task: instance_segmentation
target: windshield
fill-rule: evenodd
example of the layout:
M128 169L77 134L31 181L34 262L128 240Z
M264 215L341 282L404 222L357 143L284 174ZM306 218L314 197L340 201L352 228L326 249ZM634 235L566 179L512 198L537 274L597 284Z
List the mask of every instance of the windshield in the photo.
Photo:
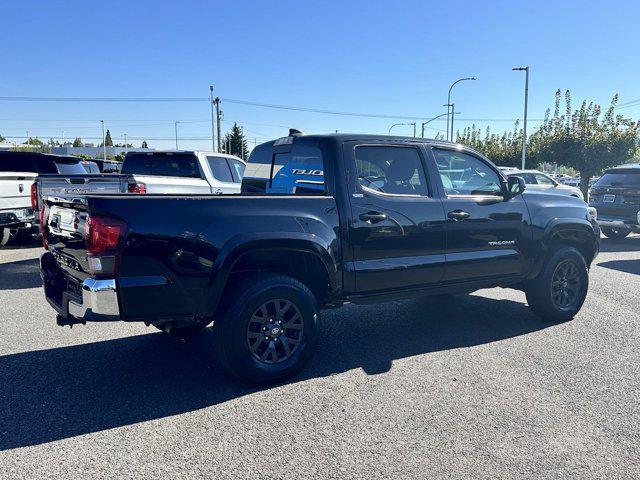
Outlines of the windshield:
M59 174L64 175L82 175L88 173L80 162L74 163L67 163L55 162L57 169Z
M628 169L626 170L617 170L614 172L610 171L605 173L595 184L594 186L600 187L617 186L633 186L635 187L640 186L640 169Z

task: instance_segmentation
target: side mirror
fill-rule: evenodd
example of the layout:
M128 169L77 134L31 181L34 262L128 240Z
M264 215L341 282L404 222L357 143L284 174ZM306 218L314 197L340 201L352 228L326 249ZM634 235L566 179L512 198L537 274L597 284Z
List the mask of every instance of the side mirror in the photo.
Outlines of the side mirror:
M526 188L526 186L523 178L518 176L510 176L507 183L508 187L509 198L512 198L524 192Z

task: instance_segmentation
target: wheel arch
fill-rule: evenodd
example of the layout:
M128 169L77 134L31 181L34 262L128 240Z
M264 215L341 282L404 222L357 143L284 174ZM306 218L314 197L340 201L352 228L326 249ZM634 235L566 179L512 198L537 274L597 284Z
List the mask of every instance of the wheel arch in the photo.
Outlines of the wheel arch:
M305 284L316 296L320 305L330 303L341 289L342 280L338 270L338 264L331 246L315 235L303 233L293 233L283 237L282 233L254 233L235 237L228 241L221 250L212 268L207 288L198 309L197 317L208 318L213 317L234 283L249 275L265 271L289 275Z

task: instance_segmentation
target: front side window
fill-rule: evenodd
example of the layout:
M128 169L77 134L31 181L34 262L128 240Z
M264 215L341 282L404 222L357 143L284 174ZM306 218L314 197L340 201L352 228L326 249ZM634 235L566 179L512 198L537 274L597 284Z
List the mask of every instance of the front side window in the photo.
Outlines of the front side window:
M434 149L433 151L446 195L498 196L502 195L501 177L488 164L476 157L462 152L438 149Z
M226 158L232 173L234 183L240 183L243 177L245 168L245 164L244 163L232 158Z
M418 151L412 147L388 146L357 146L355 150L355 157L357 181L361 188L381 194L398 195L429 196L426 180Z

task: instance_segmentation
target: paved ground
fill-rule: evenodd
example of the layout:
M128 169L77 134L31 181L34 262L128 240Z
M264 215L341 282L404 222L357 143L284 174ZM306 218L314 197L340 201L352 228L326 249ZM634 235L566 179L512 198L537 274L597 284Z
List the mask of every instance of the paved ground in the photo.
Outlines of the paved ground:
M144 326L116 324L58 328L40 290L35 247L0 251L0 477L5 478L321 478L640 478L640 235L621 241L606 241L592 270L591 290L582 312L574 321L559 325L544 325L530 313L520 292L499 289L485 290L451 304L418 300L351 308L323 314L323 339L317 356L305 373L288 384L262 390L248 388L224 376L209 347L209 334L189 344L179 344Z

